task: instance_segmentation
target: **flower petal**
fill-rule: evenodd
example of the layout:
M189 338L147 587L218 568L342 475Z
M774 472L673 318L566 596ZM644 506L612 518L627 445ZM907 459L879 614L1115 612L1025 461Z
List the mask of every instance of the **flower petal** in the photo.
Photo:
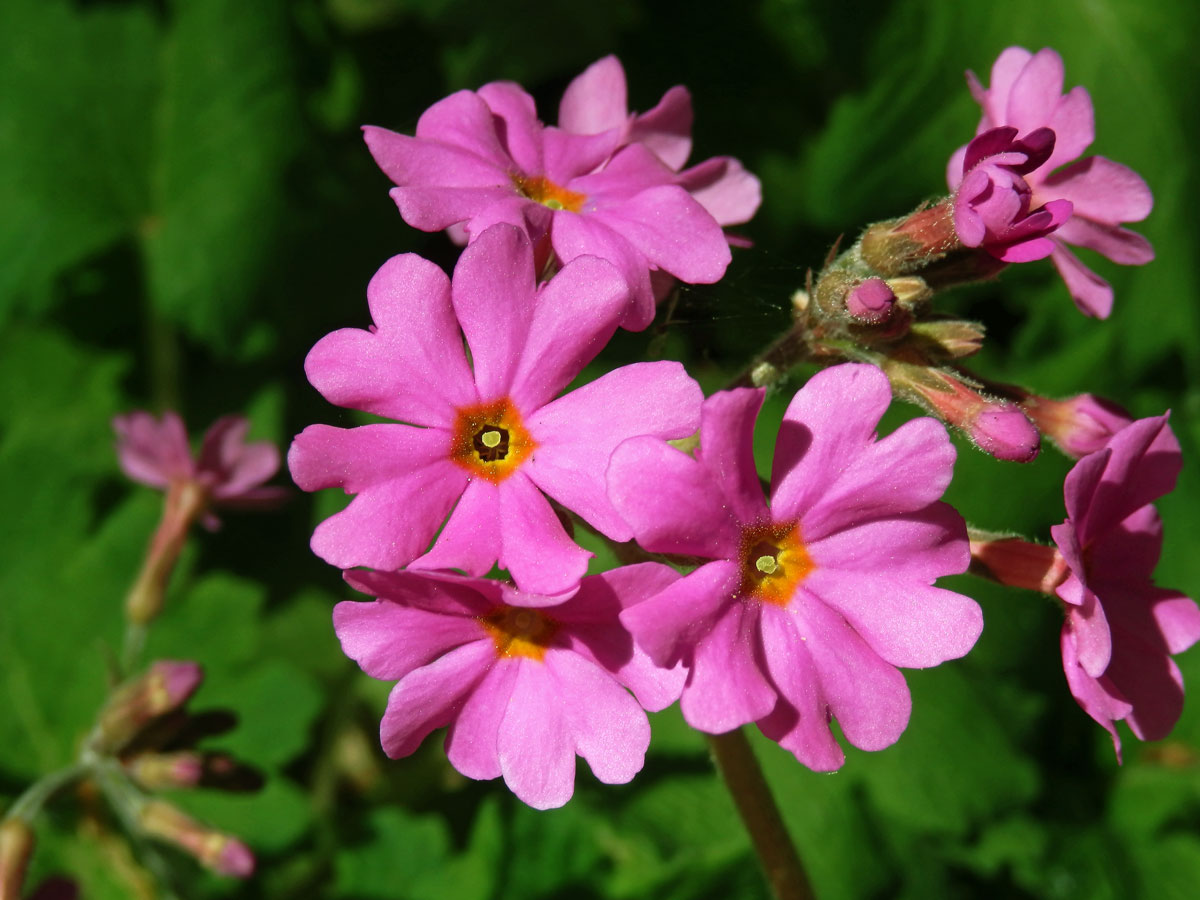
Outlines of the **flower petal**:
M582 255L596 256L609 262L616 267L630 288L631 296L620 326L631 331L642 331L653 320L656 307L649 276L649 264L642 253L616 231L591 216L567 212L554 214L551 226L551 240L555 252L565 264Z
M517 472L502 482L499 487L501 553L499 564L509 571L520 590L531 594L552 595L561 594L574 588L586 572L588 560L592 555L574 543L566 533L562 524L546 499L524 472Z
M616 56L608 55L593 63L571 82L564 92L559 106L558 125L563 130L580 134L595 134L614 128L625 128L628 119L627 88L623 67Z
M694 645L712 631L715 623L736 593L740 580L738 565L728 560L720 560L703 566L644 601L621 613L620 620L632 633L637 644L660 666L674 666L679 660L690 666Z
M744 168L740 161L731 157L713 157L680 173L678 183L722 226L741 224L747 222L753 217L761 203L762 195L760 180Z
M512 383L512 398L522 410L537 410L553 399L603 348L615 330L629 302L629 288L619 271L605 260L584 256L567 263L539 292Z
M435 729L449 724L455 717L465 697L472 692L495 659L495 647L489 638L458 647L428 665L415 670L397 683L390 693L386 710L381 722L381 744L390 758L401 758L412 754L428 734Z
M906 727L911 709L911 697L903 677L897 669L880 658L839 614L819 602L790 605L797 617L797 629L806 642L820 679L822 693L848 741L862 750L880 750L894 743Z
M796 756L801 763L816 771L834 771L844 763L844 753L832 734L829 723L831 714L822 691L818 674L805 640L797 629L795 617L781 607L769 605L763 607L762 624L764 655L769 673L780 694L779 702L771 713L756 723L765 735Z
M454 408L478 401L451 304L449 280L439 267L411 253L390 258L373 277L366 291L376 330L342 329L324 337L309 353L304 366L310 382L332 403L422 425L439 425L453 422Z
M469 480L458 502L431 549L411 562L409 568L426 570L447 569L461 569L469 575L479 577L488 574L499 557L501 548L499 491L496 485L481 479Z
M635 699L615 681L611 675L591 662L570 651L551 648L546 652L545 669L557 688L554 693L576 753L587 761L597 779L606 784L627 784L642 768L652 732L646 715Z
M1075 644L1068 627L1065 623L1060 640L1064 671L1070 692L1082 709L1110 733L1119 761L1121 757L1121 743L1114 725L1115 721L1126 718L1132 710L1132 706L1106 675L1096 678L1088 675L1076 657Z
M371 602L343 601L334 606L333 626L344 653L360 665L365 673L376 679L391 681L403 678L414 670L435 660L454 648L488 636L475 618L409 607L393 600L379 599Z
M528 338L536 300L532 248L525 232L508 224L497 224L475 237L463 252L455 268L452 286L454 310L470 349L475 381L481 401L487 402L508 396L522 351Z
M734 519L747 523L768 519L768 512L754 457L754 428L765 394L763 389L738 389L718 392L703 402L701 418L701 442L695 456L708 472L727 502Z
M1046 124L1055 134L1055 148L1041 170L1049 172L1080 157L1094 141L1094 116L1092 102L1087 90L1078 85L1060 99L1052 117Z
M542 138L544 127L537 118L535 102L532 97L514 82L492 82L481 87L477 93L501 124L496 129L508 153L525 174L540 174L544 172Z
M656 106L634 118L628 140L640 143L649 149L669 167L677 172L685 164L692 148L691 132L693 121L693 113L690 93L683 86L674 86L665 93Z
M1079 160L1066 168L1049 176L1038 188L1039 195L1065 199L1073 203L1075 214L1098 223L1114 225L1118 223L1140 221L1150 214L1153 204L1153 197L1146 183L1137 173L1125 166L1102 157L1093 156Z
M910 580L890 577L874 572L830 570L817 567L805 580L801 590L816 597L828 607L840 613L872 650L883 660L893 666L924 668L964 656L974 645L983 628L982 613L977 603L966 596Z
M965 524L957 511L946 503L935 503L918 511L848 527L807 544L809 554L817 568L847 571L872 572L891 578L916 580L930 585L937 577L965 572L970 560Z
M487 780L501 776L498 745L500 727L511 700L519 665L500 658L487 672L463 705L447 732L445 746L448 761L464 776L478 780Z
M1073 300L1080 311L1089 316L1101 319L1107 318L1111 314L1113 299L1113 291L1109 284L1089 269L1072 253L1068 250L1062 241L1056 241L1056 247L1051 256L1056 268L1066 284Z
M697 429L702 394L699 387L677 362L666 361L634 364L616 369L543 407L525 421L538 448L525 465L526 474L545 492L614 540L629 540L634 534L608 495L606 474L613 451L623 440L644 434L668 439L688 436Z
M1007 104L1005 124L1016 126L1022 135L1047 125L1051 120L1062 95L1063 81L1063 62L1058 53L1049 48L1044 48L1032 56L1013 81Z
M507 785L522 801L537 809L557 808L566 803L573 794L575 765L575 747L563 714L558 681L550 677L545 664L521 658L517 663L518 671L510 700L499 730L498 745L500 767Z
M697 643L693 652L690 673L681 698L681 709L688 725L709 733L723 733L768 715L776 705L777 693L761 666L762 644L759 623L762 611L758 603L735 601L724 609L712 627Z
M1154 260L1154 250L1148 240L1138 233L1120 227L1094 222L1076 215L1071 218L1055 231L1055 236L1065 242L1093 250L1118 264L1131 265L1141 265Z

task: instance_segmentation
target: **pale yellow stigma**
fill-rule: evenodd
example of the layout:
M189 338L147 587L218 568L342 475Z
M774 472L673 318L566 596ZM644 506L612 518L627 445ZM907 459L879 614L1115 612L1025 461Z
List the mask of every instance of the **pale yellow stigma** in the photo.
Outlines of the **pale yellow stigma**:
M495 448L501 443L501 434L495 430L487 430L482 433L480 437L482 443L489 448Z
M778 567L777 559L771 555L764 555L757 558L755 565L758 571L768 575L774 574Z

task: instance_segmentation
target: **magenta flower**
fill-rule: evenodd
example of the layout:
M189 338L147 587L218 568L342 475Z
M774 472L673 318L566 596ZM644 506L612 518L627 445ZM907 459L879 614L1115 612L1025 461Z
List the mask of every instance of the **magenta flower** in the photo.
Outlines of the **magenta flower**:
M592 64L567 87L560 104L558 124L563 131L583 135L596 135L614 129L619 136L617 147L638 143L650 150L678 176L676 180L723 226L745 223L752 218L761 202L761 182L732 157L714 157L688 169L682 169L691 151L692 106L689 92L682 86L671 87L654 108L645 113L632 113L628 110L626 77L620 61L611 54Z
M562 806L573 794L575 755L583 756L600 782L628 783L642 767L651 732L643 707L656 712L678 699L684 672L655 667L619 623L618 614L673 583L679 576L668 567L647 562L584 578L574 596L566 600L523 594L498 581L464 578L447 574L346 572L346 580L355 588L380 599L370 602L341 601L334 610L334 626L344 651L375 679L396 680L381 725L381 743L393 759L410 755L433 729L448 726L445 744L449 763L470 779L503 777L509 788L527 804L540 809Z
M1067 476L1064 489L1068 519L1051 530L1063 570L1055 591L1064 603L1067 618L1060 638L1064 668L1070 690L1084 711L1111 733L1119 757L1121 745L1113 723L1123 718L1140 740L1157 740L1167 735L1179 717L1183 702L1183 677L1171 657L1200 640L1200 611L1195 602L1177 591L1156 587L1150 578L1161 553L1161 522L1151 502L1173 490L1182 462L1179 445L1164 416L1138 420L1116 434L1106 448L1082 458Z
M1123 223L1143 220L1152 209L1153 198L1143 179L1127 167L1096 155L1078 159L1094 140L1093 108L1087 90L1078 86L1063 95L1063 59L1048 47L1034 54L1020 47L1009 47L998 57L992 69L990 88L984 89L974 74L967 72L972 94L984 109L977 135L1002 126L1013 126L1022 140L1047 127L1055 134L1053 151L1038 169L1023 175L1032 192L1028 201L1030 210L1049 209L1051 201L1070 201L1073 214L1059 225L1052 236L1054 248L1050 255L1080 311L1103 319L1111 313L1112 293L1110 285L1089 269L1065 245L1069 244L1089 248L1120 264L1141 265L1153 259L1153 249L1143 237L1119 226ZM953 190L963 183L965 148L960 148L948 164L948 180Z
M1028 393L1020 402L1020 406L1033 420L1041 432L1050 438L1063 453L1077 459L1103 449L1117 432L1132 423L1133 419L1125 410L1111 401L1089 394L1081 394L1061 401Z
M1037 129L1020 141L1016 140L1017 128L1001 127L983 132L968 144L963 161L962 181L954 197L954 225L960 241L967 247L983 247L988 253L1005 262L1025 262L1044 258L1052 254L1056 246L1049 236L1072 215L1073 206L1068 200L1051 200L1031 213L1032 190L1023 177L1045 163L1054 149L1054 133L1046 128Z
M515 84L496 81L475 92L461 91L435 104L420 117L414 138L371 126L364 128L366 141L378 165L398 186L390 191L406 223L430 232L463 223L468 239L475 240L490 225L503 222L523 228L540 253L546 239L563 264L586 254L606 259L618 268L632 289L629 305L623 312L622 327L640 331L652 320L655 308L650 273L660 269L688 283L714 283L722 277L732 257L720 226L710 213L679 184L677 173L639 142L619 148L623 130L614 128L595 135L572 134L538 122L532 98Z
M696 431L702 392L677 362L642 363L619 368L560 398L553 399L606 344L627 302L628 286L610 263L591 257L577 258L541 287L536 285L532 249L523 231L500 224L483 233L462 254L451 282L438 267L412 254L393 257L376 273L367 290L374 325L369 331L347 328L325 336L305 360L308 379L331 402L410 424L375 424L349 429L313 424L296 437L288 456L292 477L306 491L338 486L356 497L347 508L319 524L312 538L313 552L340 568L457 568L481 577L498 561L524 591L553 595L572 589L585 572L589 554L572 541L543 492L611 538L626 541L633 535L607 498L603 476L611 450L628 437L647 434L676 439Z
M682 713L693 727L716 734L752 721L811 769L834 770L845 760L828 724L835 716L849 743L866 750L882 749L896 741L908 722L911 696L897 666L926 667L966 654L982 630L981 610L971 599L931 586L936 577L965 571L969 557L964 525L954 509L938 501L951 478L955 452L942 425L931 419L917 419L878 442L873 431L892 398L887 378L874 366L845 364L820 372L792 399L777 439L770 505L764 499L752 456L753 426L764 394L746 389L715 394L704 403L699 448L694 458L652 438L635 438L618 447L609 466L610 495L646 550L713 560L620 616L639 644L659 666L682 661L689 671L682 697Z
M112 424L117 435L116 451L121 468L131 480L166 491L186 485L199 488L203 507L247 508L273 505L285 498L284 488L261 486L280 468L279 450L269 442L244 442L249 423L243 416L229 415L218 420L205 432L198 460L192 457L184 424L177 414L169 411L163 414L161 421L143 410L115 417ZM220 522L209 513L201 520L208 528L216 527Z

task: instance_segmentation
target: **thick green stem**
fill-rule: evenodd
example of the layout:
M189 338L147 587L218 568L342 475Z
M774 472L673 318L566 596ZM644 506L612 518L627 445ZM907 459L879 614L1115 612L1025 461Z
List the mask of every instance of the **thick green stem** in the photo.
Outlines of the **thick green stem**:
M812 900L815 896L799 856L792 842L775 801L743 729L739 728L724 734L708 736L714 759L752 841L774 895L779 900Z

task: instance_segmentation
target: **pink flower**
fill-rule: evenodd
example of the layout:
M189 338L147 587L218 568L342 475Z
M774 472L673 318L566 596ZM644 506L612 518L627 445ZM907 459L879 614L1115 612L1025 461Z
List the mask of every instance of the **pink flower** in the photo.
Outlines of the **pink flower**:
M574 596L566 600L523 594L499 582L444 574L347 572L346 579L355 588L380 599L370 602L341 602L334 610L334 626L344 651L375 679L396 680L381 725L381 743L393 759L410 755L433 729L448 726L445 744L449 763L470 779L491 779L500 776L523 802L540 809L562 806L572 796L576 753L586 759L598 780L609 784L628 783L642 767L651 732L643 709L661 710L677 699L685 673L655 667L619 623L618 615L679 578L669 567L647 562L584 578Z
M977 135L1002 126L1014 126L1020 139L1027 139L1040 129L1051 128L1055 137L1053 152L1037 170L1023 175L1032 192L1028 200L1030 210L1049 209L1051 201L1070 201L1073 213L1054 230L1051 256L1079 309L1088 315L1104 318L1112 311L1112 287L1084 265L1065 245L1069 244L1091 248L1117 263L1140 265L1153 259L1153 249L1142 236L1120 227L1121 223L1141 221L1152 209L1152 195L1142 178L1126 167L1098 155L1077 159L1094 140L1093 108L1088 93L1080 86L1063 95L1063 65L1061 57L1048 47L1034 54L1020 47L1009 47L998 57L992 69L990 88L984 89L974 74L967 72L972 94L984 109ZM950 162L947 175L951 188L957 189L963 180L965 148L960 148Z
M1068 519L1051 530L1065 570L1055 592L1065 605L1067 618L1060 638L1064 668L1070 690L1082 708L1111 733L1119 757L1121 745L1113 724L1123 718L1140 740L1157 740L1167 735L1180 715L1183 702L1182 675L1170 656L1182 652L1200 639L1200 611L1195 602L1177 591L1156 587L1150 578L1161 553L1161 522L1151 502L1173 490L1182 462L1179 445L1164 416L1138 420L1116 434L1106 448L1082 458L1068 474L1064 489Z
M612 449L628 437L650 434L673 439L693 433L698 423L701 390L675 361L622 366L561 398L553 399L606 344L625 306L629 289L619 273L604 260L583 256L566 265L548 284L536 286L532 248L523 231L497 224L464 250L451 282L438 267L413 254L394 257L379 270L367 289L374 326L368 331L348 327L324 337L305 360L308 379L330 402L410 424L375 424L349 429L313 424L296 437L288 456L292 477L306 491L338 486L356 496L347 508L319 524L312 538L313 552L340 568L457 568L481 577L499 560L523 590L552 595L572 589L584 574L589 554L572 541L543 492L614 540L627 540L633 535L607 498L603 474Z
M199 488L205 507L246 508L274 505L287 495L283 488L261 486L279 469L280 459L278 449L269 442L245 443L245 436L249 426L248 420L238 415L225 416L215 422L205 434L198 459L192 457L184 424L176 413L167 411L159 421L151 413L137 411L115 418L112 423L118 439L116 447L119 464L129 479L166 491L186 484ZM210 529L220 522L210 514L203 521Z
M873 431L892 398L887 378L874 366L845 364L820 372L792 399L777 439L770 504L764 500L753 458L753 426L764 394L746 389L715 394L704 403L699 447L694 458L651 438L634 438L618 447L609 466L610 495L646 550L713 560L620 617L650 658L663 667L681 661L690 670L682 696L683 715L694 728L718 734L752 721L811 769L834 770L845 760L828 724L835 716L850 744L871 751L894 744L908 722L911 698L897 666L927 667L967 653L983 627L980 610L971 599L930 586L938 576L964 572L969 556L962 519L939 499L951 478L955 452L942 425L931 419L917 419L878 442Z
M1114 435L1133 421L1126 411L1111 401L1089 394L1082 394L1063 400L1057 400L1033 394L1026 394L1019 405L1033 420L1040 431L1050 438L1063 453L1077 459L1103 449Z
M693 116L690 94L683 86L672 87L652 110L642 114L628 112L626 75L618 59L611 55L598 60L572 81L564 93L560 106L558 124L563 131L583 135L594 135L615 129L619 136L618 147L636 143L650 150L673 171L680 173L675 182L686 188L722 226L741 224L752 218L761 202L761 182L732 157L714 157L688 169L682 170L691 151L691 131Z
M463 222L468 239L475 240L490 225L503 222L523 228L539 251L546 239L563 264L583 255L597 256L614 264L633 290L620 325L633 331L645 328L653 318L655 305L650 279L651 270L662 270L688 283L714 283L722 277L732 257L720 226L710 213L679 184L677 173L639 142L619 148L623 129L612 128L596 135L572 134L540 123L531 97L514 83L494 82L476 92L460 91L434 105L420 117L414 138L368 125L363 132L378 166L399 186L390 191L406 223L431 232Z
M1043 164L1053 151L1054 133L1046 128L1037 129L1020 141L1016 140L1017 128L1001 127L985 131L969 143L963 162L963 179L954 197L954 219L956 234L966 247L982 247L990 254L1005 262L1026 262L1050 256L1055 246L1049 235L1071 216L1073 207L1068 200L1051 200L1035 211L1029 211L1033 191L1023 177Z

